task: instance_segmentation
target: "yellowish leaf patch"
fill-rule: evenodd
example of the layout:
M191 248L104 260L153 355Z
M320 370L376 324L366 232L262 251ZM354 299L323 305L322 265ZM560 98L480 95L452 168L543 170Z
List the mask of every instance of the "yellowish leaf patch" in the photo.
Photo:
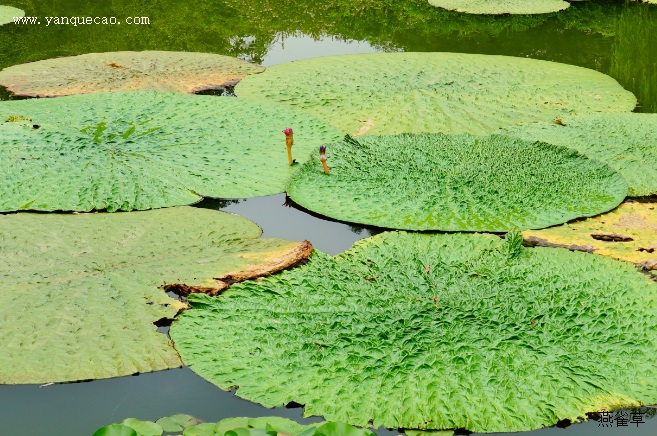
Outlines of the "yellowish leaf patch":
M533 245L556 246L599 254L634 263L650 270L657 270L657 203L625 202L611 212L587 219L575 221L559 226L541 230L530 230L522 232L525 241Z

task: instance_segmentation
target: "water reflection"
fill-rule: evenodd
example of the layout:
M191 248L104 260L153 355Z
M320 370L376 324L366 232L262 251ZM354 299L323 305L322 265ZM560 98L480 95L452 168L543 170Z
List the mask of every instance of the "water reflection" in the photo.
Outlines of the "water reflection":
M180 413L185 413L213 422L229 417L244 416L281 416L308 423L317 422L318 418L302 420L302 410L279 408L271 410L236 397L230 392L223 391L196 375L188 367L139 375L81 383L57 384L41 388L36 385L0 386L0 404L2 408L0 427L2 435L38 436L45 435L54 436L91 435L100 427L131 417L154 421L160 417Z
M294 34L278 34L270 46L268 51L262 60L261 65L267 66L304 59L314 58L320 54L324 56L344 54L359 54L370 53L381 51L381 49L373 46L367 41L347 40L342 39L332 36L327 36L320 39L315 39L310 36L297 32Z
M599 0L595 2L574 2L570 8L560 13L531 16L482 16L454 13L430 6L426 0L394 0L383 2L376 0L200 0L186 5L174 0L143 1L139 0L116 0L108 2L89 2L85 0L57 0L46 2L30 0L13 0L12 5L24 9L29 16L114 16L121 20L128 16L147 16L151 23L147 25L44 25L6 25L0 27L0 68L42 59L93 52L128 50L176 50L210 52L238 57L267 65L322 55L379 51L441 51L519 56L566 63L595 69L611 75L639 97L644 112L657 110L655 39L657 35L655 20L657 7L621 0Z
M221 200L207 199L197 204L198 207L217 209L233 213L252 220L263 229L263 237L281 238L296 241L308 240L312 242L314 248L333 255L338 254L350 248L354 242L377 233L375 229L342 223L316 214L310 214L287 199L285 193L276 195L240 200Z
M638 5L634 5L625 8L620 15L616 28L616 33L611 60L611 66L609 74L627 89L632 90L639 100L638 112L657 112L657 7L649 7Z

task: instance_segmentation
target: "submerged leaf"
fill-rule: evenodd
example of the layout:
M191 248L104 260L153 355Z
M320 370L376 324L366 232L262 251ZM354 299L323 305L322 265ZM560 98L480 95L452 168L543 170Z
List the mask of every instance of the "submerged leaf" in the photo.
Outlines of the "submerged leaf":
M287 163L286 150L280 139L281 126L296 125L299 156L308 156L320 143L338 138L334 130L309 116L277 105L256 103L228 97L194 96L148 92L106 93L48 99L35 99L0 103L0 120L12 116L26 116L33 121L0 123L0 171L4 175L0 185L0 211L29 210L139 210L194 203L204 197L241 198L281 193L292 171Z
M264 73L247 77L238 84L235 91L238 96L263 101L277 101L316 116L346 133L376 135L430 132L488 134L500 127L531 121L548 121L571 112L627 112L635 108L636 98L610 77L592 70L575 66L524 58L456 53L379 53L322 57L270 66Z
M199 420L191 415L181 414L177 414L171 416L159 418L156 423L162 427L164 431L168 432L172 432L181 431L188 427L198 424Z
M541 14L561 11L569 7L569 3L562 0L429 0L430 4L444 9L473 14L486 14L490 15L513 14Z
M163 51L146 51L138 52L126 51L124 52L90 53L76 56L56 58L8 67L0 72L0 86L4 86L16 95L34 97L51 97L86 93L146 90L150 91L193 93L210 89L216 89L235 84L246 75L263 72L264 68L233 57L206 53L175 52Z
M634 263L647 269L657 270L657 203L649 203L625 202L621 204L618 208L608 213L582 220L575 221L559 226L537 231L526 231L522 233L529 244L565 247L574 250L587 251Z
M619 173L628 182L630 196L644 196L657 194L657 114L619 113L617 114L587 114L561 117L561 124L553 123L534 123L502 129L499 133L531 141L541 141L572 148L591 158L604 162Z
M585 158L575 151L548 144L540 144L498 136L483 137L468 135L420 134L347 139L327 146L332 172L327 176L318 161L313 159L303 165L290 181L287 192L296 203L317 213L345 221L391 228L414 230L485 231L507 231L513 229L540 228L562 223L578 217L595 215L614 208L624 199L628 188L621 177L604 164Z
M215 288L221 284L213 278L257 264L266 263L304 244L276 239L260 239L261 229L253 223L235 215L209 210L182 207L135 213L66 215L18 214L0 216L0 335L3 339L0 357L0 384L21 384L72 381L121 376L182 366L181 361L166 335L156 332L156 325L169 325L157 321L170 320L184 305L165 294L158 286L184 284L188 287Z
M392 232L359 241L352 249L335 257L317 253L305 266L261 280L237 284L220 297L195 296L189 299L193 308L182 313L170 331L184 362L198 374L226 390L237 387L236 395L272 408L292 401L305 405L305 413L356 425L393 428L444 429L464 428L476 432L499 432L529 430L555 424L558 420L583 418L586 412L656 403L657 373L653 363L657 348L657 285L628 264L598 256L549 248L525 248L511 257L499 237L461 234L426 235ZM432 264L430 274L422 266Z
M25 16L25 12L22 10L14 7L8 6L0 5L0 25L2 25L14 22L14 18L23 17Z

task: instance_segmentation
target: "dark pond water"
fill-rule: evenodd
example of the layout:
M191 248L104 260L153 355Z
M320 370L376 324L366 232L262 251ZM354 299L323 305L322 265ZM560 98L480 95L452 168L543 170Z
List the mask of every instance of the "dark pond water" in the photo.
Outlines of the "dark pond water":
M122 50L180 50L210 52L237 56L267 65L323 55L380 51L443 51L521 56L584 66L610 75L638 96L641 111L657 113L657 8L614 0L575 3L569 10L558 14L529 17L478 17L445 12L428 6L426 0L236 0L232 1L198 0L192 3L169 0L111 0L104 2L80 0L5 0L1 3L25 9L28 16L82 16L149 17L150 25L81 26L9 25L0 27L0 68L52 57L85 53ZM269 410L234 397L183 368L132 377L48 386L0 386L0 435L49 436L89 435L98 427L130 417L153 420L172 413L190 413L212 422L230 416L258 416L275 414L301 420L301 409ZM284 195L229 202L207 200L197 206L222 209L250 218L263 228L265 236L312 241L316 248L334 255L350 247L353 242L377 231L325 220L288 205ZM604 427L595 422L534 431L531 435L657 435L657 419L647 419L643 425L623 427Z

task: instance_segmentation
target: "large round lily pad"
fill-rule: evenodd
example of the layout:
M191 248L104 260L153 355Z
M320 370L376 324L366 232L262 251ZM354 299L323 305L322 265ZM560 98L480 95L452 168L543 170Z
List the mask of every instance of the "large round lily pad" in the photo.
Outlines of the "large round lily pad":
M314 159L304 164L292 178L287 189L288 194L295 202L315 212L340 220L383 227L411 230L486 231L505 231L515 228L523 229L540 228L562 223L581 216L591 216L613 209L624 199L627 189L624 180L606 165L583 157L578 152L562 147L497 136L483 137L468 135L419 134L360 138L356 141L350 138L327 146L329 175L325 174L318 160Z
M623 112L633 110L636 98L610 77L592 70L569 65L523 58L453 53L380 53L376 54L332 56L270 66L264 73L247 77L236 86L237 96L267 101L281 102L319 117L347 133L381 135L388 134L433 132L487 134L499 127L535 120L551 121L554 117L574 112Z
M48 99L15 101L0 103L0 172L4 175L0 184L0 211L22 210L138 210L194 203L204 196L234 198L268 195L282 192L292 171L288 163L283 128L294 127L296 143L292 152L298 157L305 156L322 142L339 137L333 129L307 115L276 105L251 102L229 97L195 96L149 92L106 93Z
M563 10L569 7L571 3L561 0L429 0L429 3L434 6L453 11L475 14L486 14L490 15L511 14L541 14L555 12Z
M628 202L622 204L614 211L594 217L565 224L561 226L535 231L525 231L523 234L528 243L536 245L557 246L564 247L574 250L586 251L634 263L649 270L657 270L657 203L648 203Z
M2 25L14 22L14 17L24 17L26 13L22 10L14 7L8 6L0 5L0 25Z
M183 305L166 295L158 286L181 283L201 288L216 287L220 284L214 278L256 264L267 263L297 249L298 243L276 239L259 239L260 228L244 218L221 212L183 207L144 212L112 214L13 214L0 217L0 330L3 351L0 355L0 384L44 383L114 377L181 366L181 362L166 335L157 332L154 322L174 316Z
M501 134L513 136L526 140L541 141L573 148L590 157L606 163L624 177L629 187L629 196L643 196L657 194L657 114L620 113L622 114L589 114L563 117L553 123L533 123L507 128L500 131Z
M151 91L192 93L234 85L246 75L263 72L264 68L234 57L205 53L155 51L91 53L77 56L57 58L8 67L0 72L0 84L17 95L35 97L49 97L100 92L146 90Z
M237 388L236 395L272 407L293 401L305 405L305 413L356 425L393 428L445 429L462 428L477 432L525 431L555 424L558 420L585 417L585 413L657 402L657 369L653 363L657 350L657 284L628 264L599 256L559 249L521 247L522 238L516 233L503 242L495 236L458 234L425 235L388 232L359 242L351 250L334 257L317 252L305 266L267 278L235 285L220 297L193 296L191 309L183 312L172 326L171 335L184 362L195 372L223 389Z

